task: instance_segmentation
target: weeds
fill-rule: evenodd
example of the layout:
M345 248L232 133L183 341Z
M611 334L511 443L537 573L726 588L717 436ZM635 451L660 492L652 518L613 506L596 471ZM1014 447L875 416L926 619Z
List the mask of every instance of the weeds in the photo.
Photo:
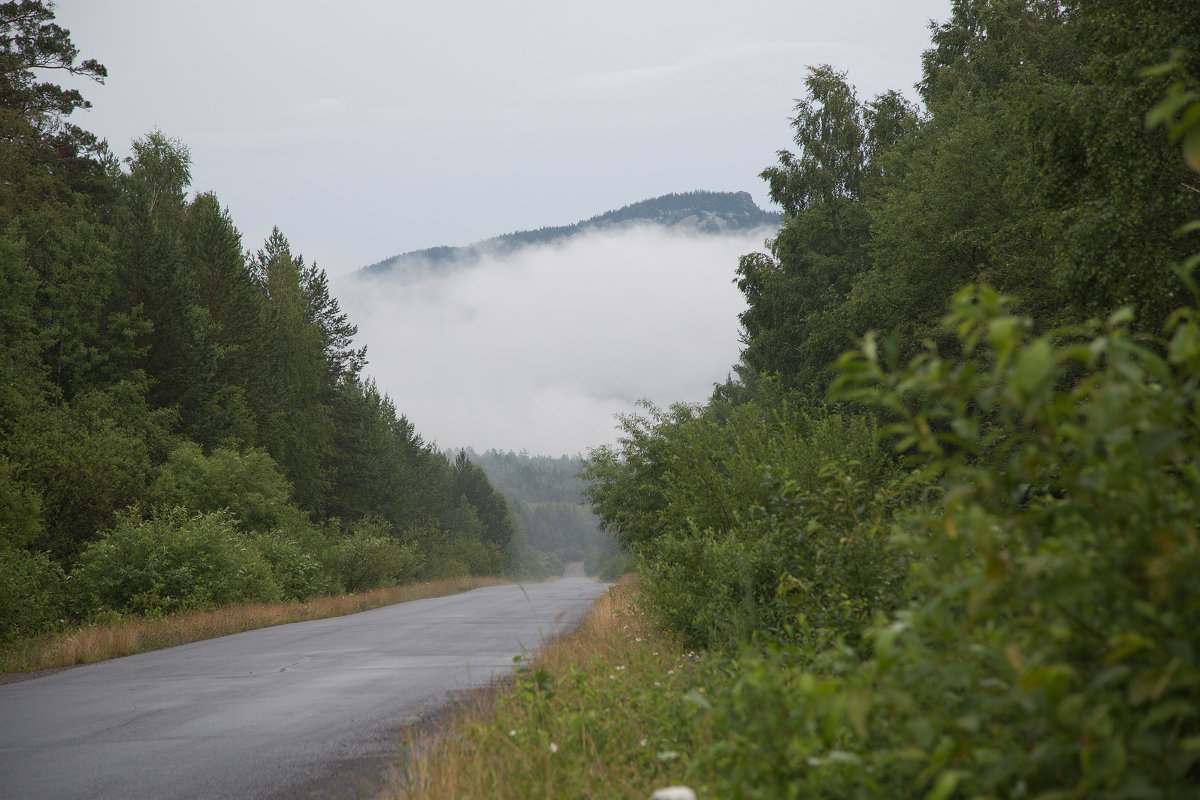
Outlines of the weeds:
M442 730L413 734L405 749L418 755L401 770L402 776L386 796L411 799L572 797L647 798L658 787L682 781L687 772L700 705L692 701L704 694L703 668L697 657L657 630L636 604L636 582L629 576L597 600L587 621L571 636L552 645L533 661L517 660L512 681L491 695L461 709Z

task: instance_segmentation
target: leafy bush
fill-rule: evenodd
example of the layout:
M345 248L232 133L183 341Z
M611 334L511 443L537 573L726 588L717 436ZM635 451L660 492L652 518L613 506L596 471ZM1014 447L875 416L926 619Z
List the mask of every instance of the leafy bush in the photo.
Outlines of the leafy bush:
M874 654L864 663L835 647L815 654L792 647L741 662L730 687L714 694L708 720L715 734L700 760L713 795L755 797L1193 797L1200 782L1200 448L1200 316L1192 308L1175 314L1163 342L1138 340L1118 313L1106 324L1033 337L1029 321L1009 314L1004 300L986 287L960 293L948 324L961 340L965 358L951 363L928 351L903 369L886 370L871 339L860 354L842 359L838 392L886 408L895 421L887 430L915 468L910 479L920 487L939 487L940 500L890 526L892 541L914 551L911 605L866 633Z
M586 574L597 577L606 582L615 582L624 575L636 571L638 564L637 557L623 548L615 536L602 531L596 547L589 552L584 560L584 569Z
M280 599L280 589L273 579L269 565L252 543L238 531L235 520L226 512L194 514L182 508L154 511L144 520L136 508L121 514L115 527L85 548L70 576L72 603L81 617L108 608L117 612L162 613L248 601L268 601Z
M842 361L845 390L892 410L898 444L946 487L945 503L926 518L919 542L926 559L915 578L923 600L892 629L877 636L877 669L886 676L885 692L918 700L919 713L878 727L907 732L905 748L917 742L921 778L973 794L1060 793L1064 796L1182 796L1183 787L1200 784L1200 592L1200 384L1200 316L1191 308L1173 314L1163 342L1132 337L1125 312L1116 314L1102 329L1095 325L1032 338L1030 321L1008 314L1005 300L986 287L961 292L948 321L970 358L955 364L927 354L895 374L882 371L868 341L865 354Z
M346 592L358 592L413 580L422 562L415 547L400 542L388 535L389 528L384 522L369 519L358 522L350 535L335 543L328 555L331 570Z
M905 557L888 549L885 532L900 496L891 486L892 462L876 441L874 427L867 418L808 406L769 385L756 401L734 407L715 403L705 410L677 406L669 413L627 420L622 452L601 448L589 466L590 495L605 523L644 557L643 594L664 623L696 645L724 648L755 638L840 637L855 641L876 613L889 613L903 599ZM637 507L620 500L620 491L643 479L653 482L655 499Z
M199 445L186 440L173 449L151 488L151 498L154 504L170 507L179 506L198 512L225 510L231 513L245 530L261 533L280 527L294 527L307 522L306 515L291 503L292 489L279 466L266 451L255 448L237 449L219 446L210 456L205 456Z
M550 552L545 552L541 553L536 553L538 560L536 566L538 577L543 578L554 576L561 576L564 571L564 562L556 553Z
M64 573L60 567L43 552L34 553L0 544L0 642L41 633L50 628L65 616Z
M623 552L606 559L595 574L603 581L611 583L615 582L624 575L635 571L638 563L633 555Z
M120 382L102 391L90 391L75 396L69 403L40 403L8 441L3 443L28 498L40 498L41 533L29 543L65 562L83 548L101 530L113 525L114 511L143 500L153 473L153 465L165 455L168 430L175 413L169 410L148 410L143 383Z
M499 544L482 541L476 525L466 531L458 530L452 532L436 525L411 528L404 533L404 541L420 553L421 561L417 576L421 580L433 580L471 575L498 575L505 571L506 551Z
M334 594L338 589L338 580L325 562L327 547L314 547L311 538L307 541L287 538L280 530L254 537L252 541L269 566L274 580L280 588L282 600L301 600Z
M652 609L671 628L696 645L725 648L752 640L803 641L818 648L839 639L855 644L877 615L892 612L904 598L907 556L889 545L886 538L896 493L882 486L874 492L848 476L843 466L832 462L821 472L825 486L805 492L794 479L774 477L768 468L759 469L767 494L765 503L738 515L743 522L728 532L695 529L664 535L644 548L644 592Z

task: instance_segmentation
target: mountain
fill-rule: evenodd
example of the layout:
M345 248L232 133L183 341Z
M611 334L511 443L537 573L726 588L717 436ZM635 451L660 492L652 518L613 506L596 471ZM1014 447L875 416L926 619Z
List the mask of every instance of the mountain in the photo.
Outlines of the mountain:
M410 269L424 270L453 264L463 266L475 263L485 255L505 255L527 246L560 241L583 233L639 225L652 225L674 230L703 234L719 234L724 232L779 226L779 215L759 209L748 192L722 192L694 191L685 193L674 193L639 202L566 226L545 227L535 230L513 232L461 247L443 246L403 253L362 268L361 272L376 275L400 273Z

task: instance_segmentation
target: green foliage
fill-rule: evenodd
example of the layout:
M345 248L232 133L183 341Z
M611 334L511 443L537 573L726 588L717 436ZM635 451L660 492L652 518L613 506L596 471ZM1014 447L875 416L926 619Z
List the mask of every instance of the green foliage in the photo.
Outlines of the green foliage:
M421 580L433 580L471 575L498 575L503 572L506 564L505 551L496 544L483 541L479 536L480 527L477 519L472 526L469 520L474 514L469 506L461 505L459 519L450 518L455 528L449 529L437 526L425 526L408 529L402 537L406 544L413 546L420 555L421 560L416 577Z
M156 461L162 459L169 440L167 429L173 417L169 412L149 410L145 401L143 386L121 382L103 391L90 391L76 397L69 403L36 406L4 445L12 464L12 473L30 492L40 496L43 533L30 543L63 559L76 552L102 529L112 524L115 511L144 500Z
M58 69L102 83L107 74L105 67L92 58L76 63L79 53L70 40L68 31L55 23L52 6L32 0L5 3L0 12L0 97L5 107L19 109L29 115L67 116L75 109L91 107L78 90L65 90L51 83L39 82L33 68Z
M321 331L309 322L309 309L302 282L303 263L292 256L287 239L276 229L256 256L252 268L267 296L268 361L265 367L267 391L260 399L261 406L257 409L261 442L276 461L282 465L295 488L297 502L304 508L314 511L322 506L328 486L327 462L333 431L331 411L324 392L328 369L324 356L324 343Z
M331 569L345 592L359 592L414 580L424 559L413 545L400 542L391 536L387 525L377 520L366 519L356 524L350 534L334 544L328 555Z
M250 541L269 566L272 577L281 590L281 599L286 601L299 600L331 595L340 591L343 583L336 572L342 565L340 551L333 549L330 542L313 527L298 531L277 530L252 537Z
M513 526L504 496L492 487L483 469L471 461L464 450L459 452L454 462L455 481L454 486L455 494L469 505L482 526L480 533L482 540L503 550L509 546L513 532Z
M1193 82L1196 4L958 2L949 20L935 29L921 90L931 116L900 132L854 190L853 160L846 127L810 122L851 104L819 84L795 121L806 149L766 175L794 202L771 254L744 258L739 273L749 304L742 384L722 386L706 409L679 407L626 421L620 446L593 454L591 496L607 526L639 549L648 601L665 625L711 647L751 640L756 646L718 660L691 735L690 779L717 797L1193 797L1200 782L1200 504L1200 326L1193 240L1172 234L1195 232L1188 132L1200 124ZM761 374L778 370L785 385L812 388L831 334L882 329L838 363L832 401L876 413L907 472L854 475L856 459L810 440L808 428L788 435L820 468L809 471L743 424L751 409L773 408ZM1000 285L963 290L942 325L936 318L954 287L984 276ZM1162 124L1185 149L1184 160L1143 128ZM1019 291L1042 319L1016 315L1002 291ZM726 431L758 458L695 457L733 452ZM1161 68L1143 71L1179 43L1187 52ZM839 220L866 220L843 241Z
M256 548L239 533L235 520L224 512L195 514L185 509L156 510L144 519L136 508L122 514L114 527L89 545L80 555L70 577L71 602L81 617L102 609L126 613L164 613L240 602L279 600L281 590L272 577L270 567Z
M573 504L557 502L527 504L518 502L510 502L509 506L515 517L519 519L529 546L540 552L555 553L562 561L582 561L598 545L601 535L598 528L598 520L588 507L577 503Z
M644 558L644 592L651 607L667 626L705 647L729 647L762 636L790 639L834 636L855 640L874 614L895 608L902 595L904 559L886 548L884 530L897 503L897 492L889 488L890 465L866 418L806 408L793 397L768 387L761 401L727 409L715 403L704 411L683 406L625 422L637 435L622 439L623 449L596 451L588 470L595 483L587 490L600 516ZM654 480L654 495L643 494L637 507L625 503L624 487ZM636 540L629 531L643 532Z
M635 572L637 567L637 560L635 556L627 552L613 536L605 534L598 548L590 552L584 560L584 567L586 574L598 577L605 582L614 583L624 575Z
M1143 71L1176 53L1185 72L1200 72L1200 9L1193 3L1130 4L1108 0L1081 5L1069 28L1070 46L1080 54L1081 80L1070 87L1057 87L1031 115L1035 145L1028 184L1035 202L1044 198L1056 250L1053 268L1078 313L1070 321L1106 316L1120 306L1131 306L1135 312L1133 325L1139 330L1156 335L1174 310L1190 299L1172 268L1189 253L1187 243L1171 235L1196 215L1194 180L1169 140L1144 126L1145 113L1162 99L1171 83L1167 76Z
M65 576L61 567L44 553L34 553L0 542L0 642L31 636L52 628L66 616L64 585Z
M690 779L714 797L778 799L919 796L887 782L888 775L857 751L862 744L855 728L862 724L871 701L869 694L850 688L835 676L801 669L808 662L794 651L785 649L739 660L706 664L714 675L702 705L708 714L692 736L697 751Z
M12 466L7 458L0 456L0 546L10 546L21 547L40 538L42 532L41 517L41 499L38 493L14 479Z
M177 506L204 513L225 510L237 520L240 528L248 532L264 533L279 528L291 530L307 524L306 515L290 503L291 488L275 461L264 451L252 447L241 451L227 447L219 447L207 457L194 442L183 442L171 452L150 489L149 497L152 504L170 507Z
M1126 313L1099 325L1036 336L1031 321L1009 314L1004 299L987 287L960 292L948 322L966 357L953 362L926 351L905 368L886 369L872 341L842 360L837 393L875 404L894 421L886 430L914 468L909 480L916 487L936 488L917 515L898 519L886 531L893 543L913 552L910 604L866 633L874 654L861 662L837 647L820 652L790 646L742 661L725 687L710 695L713 737L700 758L710 790L720 796L859 797L1186 797L1200 775L1197 650L1200 577L1200 427L1195 404L1200 373L1200 318L1190 309L1175 316L1164 340L1150 343L1131 333Z
M515 573L526 577L561 574L563 563L599 558L611 539L600 530L600 518L582 501L586 484L581 474L585 468L584 458L565 456L555 458L490 450L482 454L468 451L469 458L484 470L490 483L504 496L515 527L509 558ZM600 567L598 563L591 574L596 574ZM614 550L605 560L618 554Z
M887 171L884 165L888 152L918 126L918 112L894 92L882 94L869 104L860 102L845 73L826 65L810 68L805 84L809 95L798 102L793 123L798 153L779 151L780 165L766 168L761 175L769 183L771 198L785 209L784 225L770 245L771 254L755 253L740 259L737 285L747 298L747 309L739 316L746 333L742 364L757 373L778 375L786 385L801 387L825 381L824 368L860 330L836 310L845 303L856 279L869 268L870 218L863 202Z

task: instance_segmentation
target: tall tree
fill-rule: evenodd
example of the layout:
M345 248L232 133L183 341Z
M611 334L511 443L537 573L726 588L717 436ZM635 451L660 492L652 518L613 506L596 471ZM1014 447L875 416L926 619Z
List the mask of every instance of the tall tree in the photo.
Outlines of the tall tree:
M52 172L71 190L107 191L104 164L97 158L108 150L96 137L67 121L71 112L92 106L78 89L65 89L53 82L39 80L39 75L49 72L62 72L103 83L108 74L106 68L94 59L78 61L79 53L71 41L69 32L54 22L53 5L39 0L16 0L0 4L0 103L3 137L10 142L18 142L26 148L33 166L44 172Z
M116 220L116 246L119 286L117 300L122 307L138 310L151 327L139 340L145 352L138 365L148 375L151 401L155 407L179 408L182 430L189 433L203 425L217 369L217 352L211 320L198 303L196 284L186 266L186 193L190 183L191 154L183 143L155 131L133 142L133 154L128 160L128 173L123 177L121 202Z
M838 315L857 277L869 269L870 220L863 200L884 175L885 154L918 126L917 110L892 91L863 104L843 73L825 65L811 68L805 83L809 95L797 103L793 124L798 153L779 151L780 164L763 170L773 200L784 208L784 222L768 253L751 254L739 261L738 286L747 297L747 309L742 313L744 366L759 374L779 374L789 386L822 385L824 368L861 331Z
M483 469L471 461L465 451L460 451L454 460L455 492L473 507L483 527L482 537L484 541L504 548L508 546L513 536L513 525L504 496L492 487Z
M1071 49L1080 55L1079 78L1074 83L1053 85L1033 98L1030 130L1034 147L1028 163L1028 194L1046 208L1046 227L1055 240L1054 265L1056 277L1079 316L1105 315L1118 306L1134 307L1136 327L1156 334L1170 314L1188 299L1188 293L1174 273L1174 265L1189 255L1189 243L1173 233L1194 217L1199 186L1170 143L1144 126L1145 113L1165 94L1170 77L1146 74L1145 69L1174 57L1188 73L1200 73L1200 6L1181 0L1144 4L1106 0L1079 2L1068 27Z
M257 377L267 359L263 344L266 340L264 296L252 278L242 249L241 236L234 226L227 209L222 208L214 194L207 192L197 195L187 207L184 228L184 270L191 283L191 295L205 326L211 328L216 362L211 384L186 432L198 442L210 446L232 439L248 444L255 441L257 428L247 395L257 389Z
M300 277L302 290L307 306L307 320L318 328L321 334L326 361L329 367L328 384L331 389L357 378L366 363L366 346L354 347L354 339L358 328L350 322L347 314L341 310L339 302L330 292L326 273L314 263L306 266L302 257L298 257L296 262Z
M313 321L302 281L301 264L292 256L287 238L276 228L252 260L251 269L265 295L265 323L267 331L266 363L261 366L266 391L253 393L261 443L285 469L295 487L297 502L307 510L322 511L329 486L328 468L333 428L326 392L330 370L325 354L325 340L321 330Z

